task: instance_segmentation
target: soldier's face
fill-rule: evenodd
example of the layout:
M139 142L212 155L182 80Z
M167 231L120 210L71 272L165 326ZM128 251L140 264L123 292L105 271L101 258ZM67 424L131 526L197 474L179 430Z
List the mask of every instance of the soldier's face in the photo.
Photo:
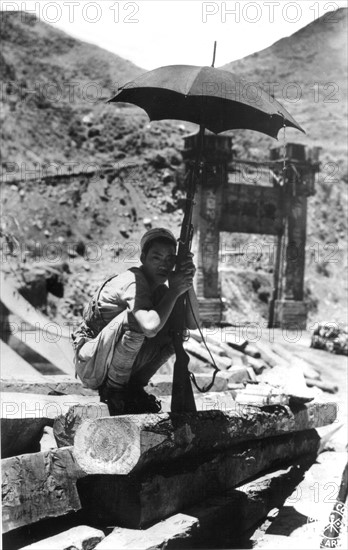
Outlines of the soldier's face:
M141 259L146 276L157 284L162 284L166 282L170 272L174 269L176 260L176 251L175 246L169 243L161 243L155 242L149 249L146 255L142 255Z

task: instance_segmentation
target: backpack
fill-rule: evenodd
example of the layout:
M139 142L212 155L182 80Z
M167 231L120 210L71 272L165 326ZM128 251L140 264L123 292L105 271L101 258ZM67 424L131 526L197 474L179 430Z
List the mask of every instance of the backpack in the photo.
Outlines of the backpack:
M92 368L85 362L80 360L78 354L79 351L86 341L95 338L107 324L101 314L98 304L100 294L105 285L118 275L114 275L106 280L100 285L90 301L85 307L82 315L83 319L76 330L72 335L72 339L75 352L74 362L75 366L75 378L79 378L85 387L92 389L96 389L102 384L106 374L105 365L100 365L101 369Z
M83 320L72 334L72 342L75 352L75 368L76 370L75 377L77 377L77 373L83 382L86 382L77 371L78 367L78 353L80 349L86 341L95 338L107 324L102 317L101 313L98 306L98 302L100 294L105 284L118 275L114 275L103 282L103 284L99 286L93 297L85 307L82 314Z
M92 335L92 338L95 338L107 324L104 320L101 313L99 309L98 303L100 294L106 284L118 275L113 275L105 281L99 287L92 298L83 311L83 321L89 330Z

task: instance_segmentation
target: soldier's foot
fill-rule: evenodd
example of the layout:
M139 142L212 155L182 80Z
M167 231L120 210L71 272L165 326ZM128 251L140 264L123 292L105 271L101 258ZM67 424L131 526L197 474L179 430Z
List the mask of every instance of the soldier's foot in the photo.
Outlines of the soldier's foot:
M161 410L161 402L153 395L147 393L142 386L140 386L129 384L127 392L127 396L125 406L125 414L134 414L155 413L159 413Z

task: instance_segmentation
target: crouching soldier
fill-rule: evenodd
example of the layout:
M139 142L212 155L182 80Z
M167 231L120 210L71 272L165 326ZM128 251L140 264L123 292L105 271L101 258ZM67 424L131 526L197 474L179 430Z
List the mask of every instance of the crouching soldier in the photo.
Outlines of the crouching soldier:
M121 274L108 279L99 288L84 312L83 321L73 335L76 371L83 384L92 389L98 389L101 401L107 404L111 415L157 412L161 410L161 404L155 397L146 393L144 388L155 373L174 353L171 331L171 314L178 298L187 291L189 306L186 311L185 328L194 329L199 321L198 302L192 286L195 268L190 252L182 263L179 270L174 271L176 260L176 239L170 231L164 228L154 228L145 233L141 240L141 267L133 267Z

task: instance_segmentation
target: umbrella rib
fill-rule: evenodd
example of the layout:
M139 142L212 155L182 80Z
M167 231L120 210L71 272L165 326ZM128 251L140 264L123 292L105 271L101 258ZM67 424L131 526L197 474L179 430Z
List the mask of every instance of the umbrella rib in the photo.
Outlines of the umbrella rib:
M190 90L193 86L196 80L197 80L202 69L202 67L198 66L197 67L197 71L192 76L192 78L190 74L190 77L187 82L187 90L186 95L191 95L190 92Z

